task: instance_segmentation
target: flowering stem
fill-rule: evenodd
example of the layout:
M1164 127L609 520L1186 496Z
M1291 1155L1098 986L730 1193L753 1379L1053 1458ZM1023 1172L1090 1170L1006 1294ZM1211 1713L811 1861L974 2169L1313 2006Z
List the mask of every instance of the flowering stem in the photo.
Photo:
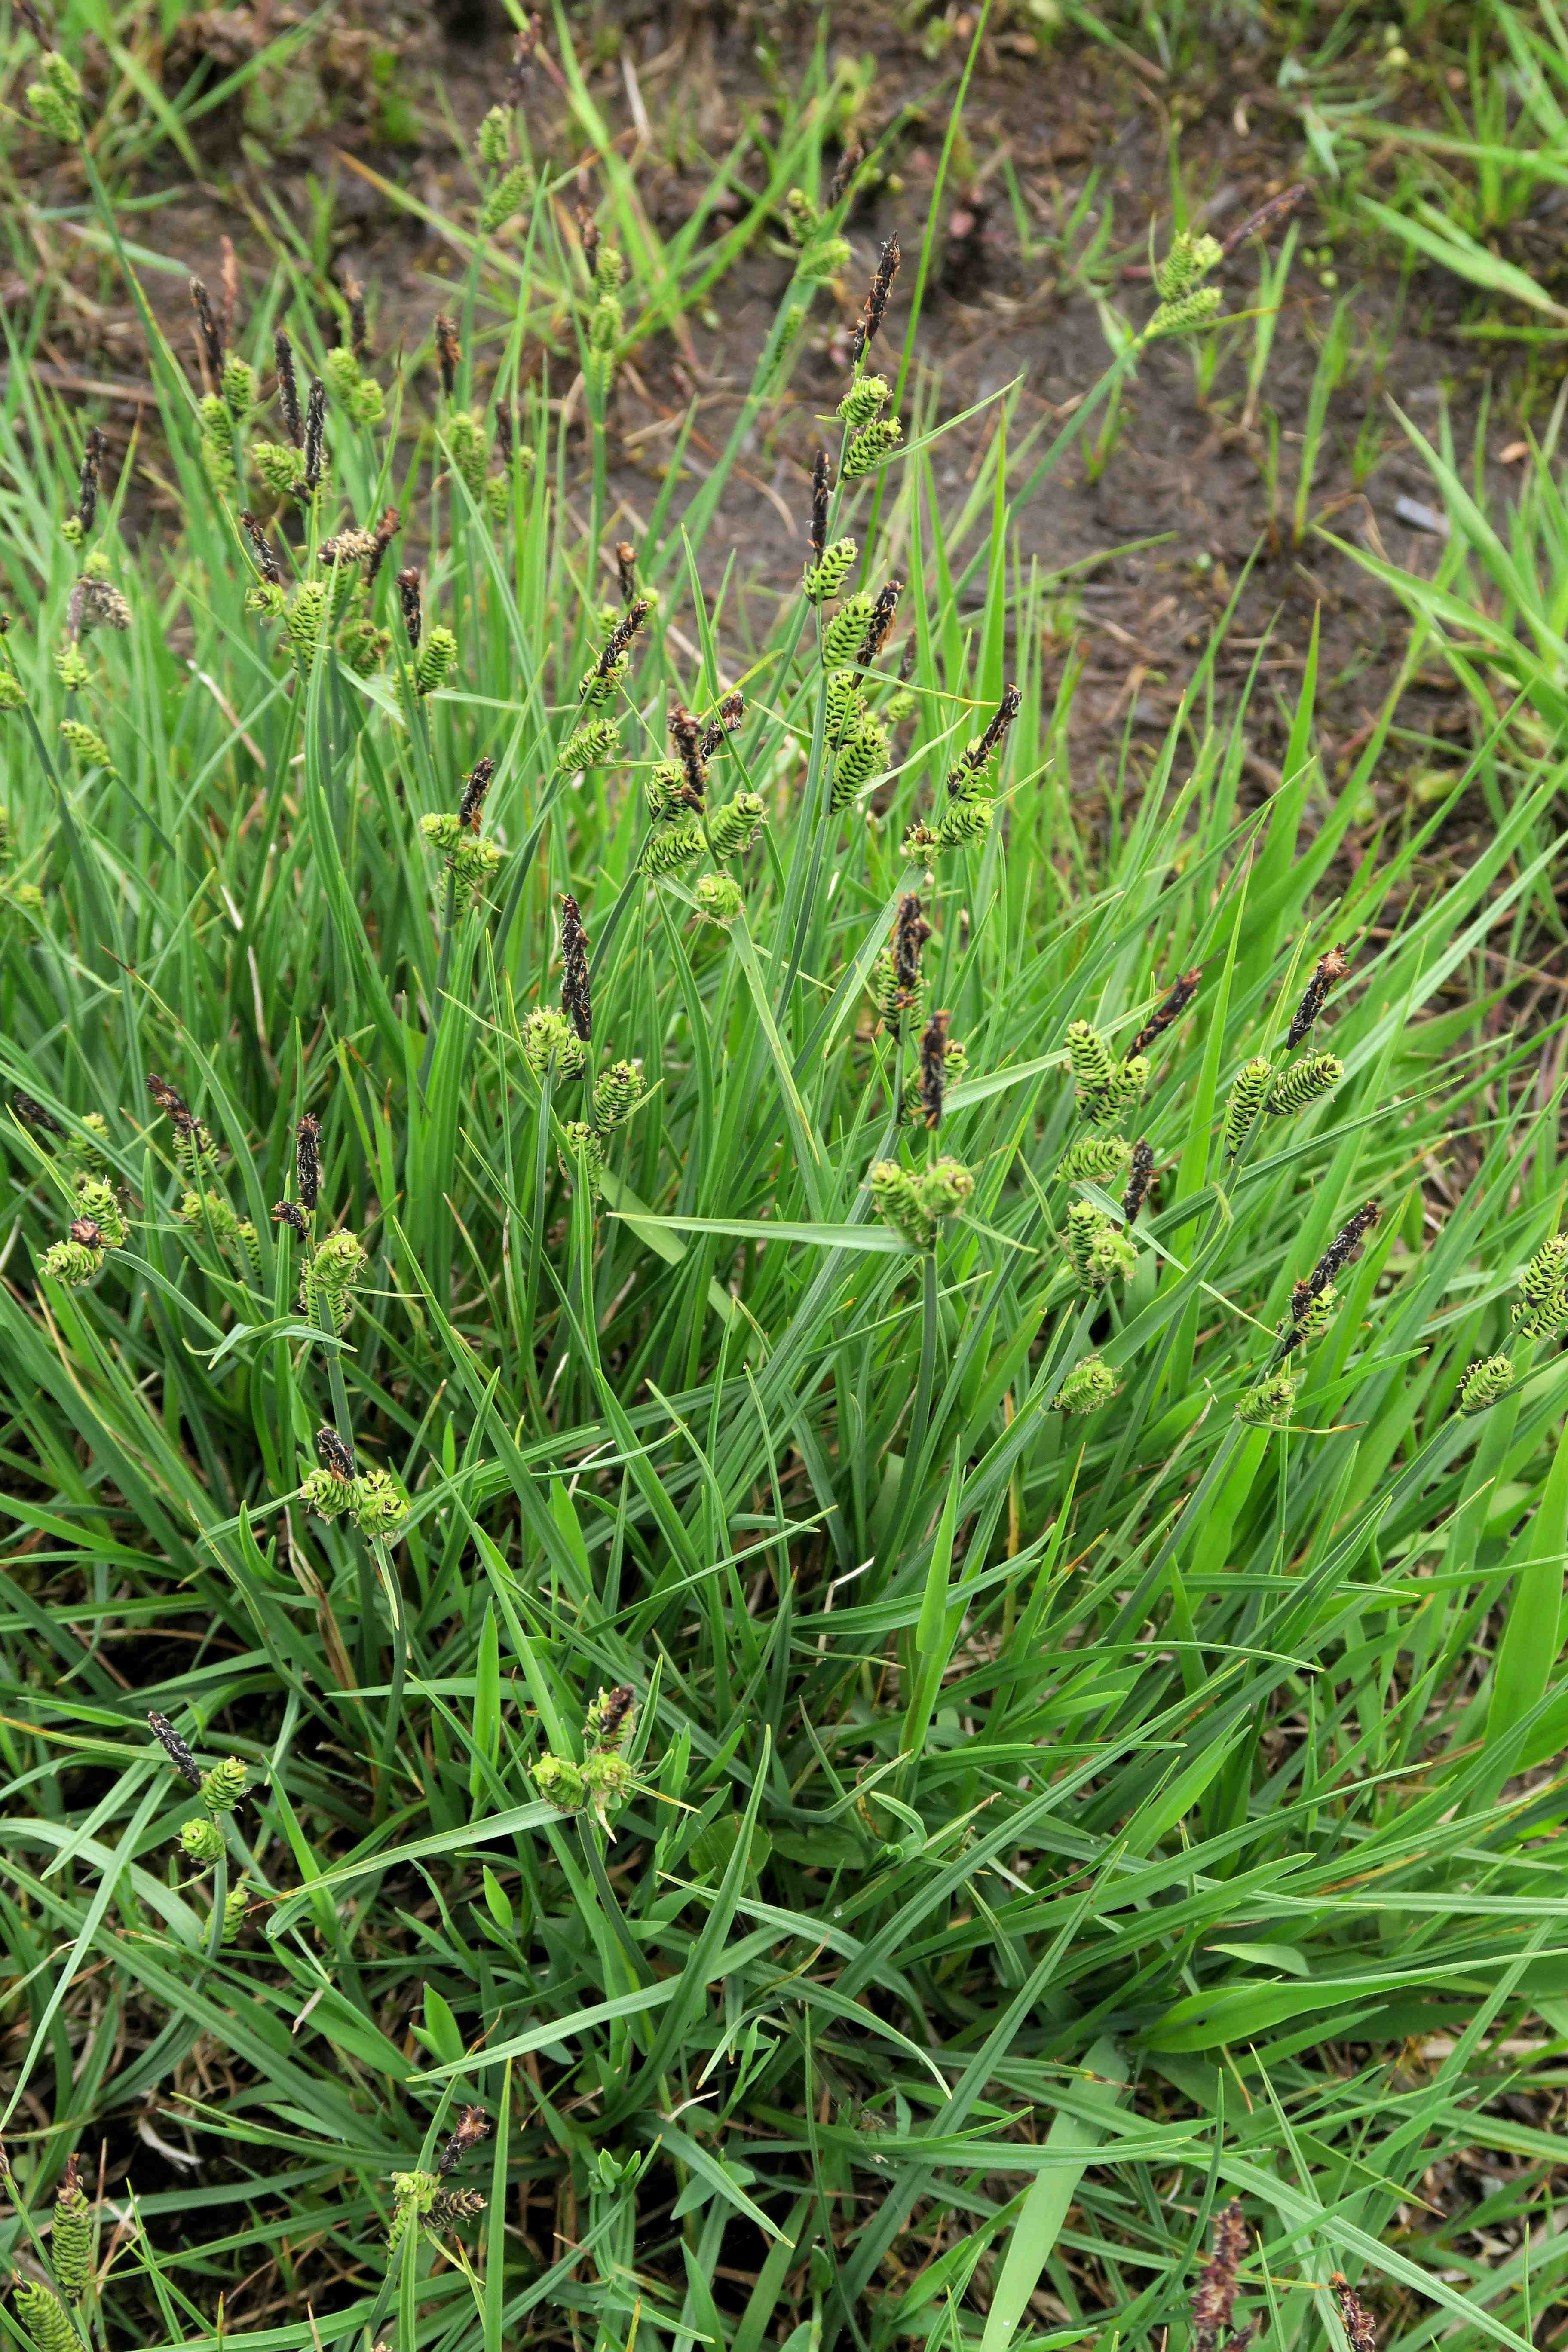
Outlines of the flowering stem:
M919 1373L894 1509L883 1556L889 1561L898 1559L906 1518L919 1488L919 1474L924 1448L934 1382L939 1314L936 1253L934 1248L922 1251L921 1342Z

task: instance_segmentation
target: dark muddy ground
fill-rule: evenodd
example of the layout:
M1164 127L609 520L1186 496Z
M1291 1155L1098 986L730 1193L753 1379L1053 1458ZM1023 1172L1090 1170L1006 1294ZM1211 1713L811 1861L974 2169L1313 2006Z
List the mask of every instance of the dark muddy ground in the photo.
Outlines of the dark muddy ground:
M1258 787L1271 783L1282 730L1277 694L1299 674L1315 612L1322 626L1321 706L1331 764L1348 765L1391 688L1408 638L1398 601L1319 534L1292 548L1289 529L1311 377L1336 298L1350 298L1353 359L1331 406L1310 511L1345 540L1430 571L1441 543L1400 519L1396 500L1432 501L1428 480L1388 404L1431 431L1447 397L1464 448L1483 381L1475 346L1457 335L1465 290L1435 268L1402 287L1394 257L1359 243L1321 254L1321 221L1310 194L1298 215L1313 265L1298 260L1279 317L1262 399L1279 418L1278 525L1270 511L1266 423L1242 417L1249 327L1200 398L1192 345L1168 342L1147 354L1102 472L1074 452L1016 520L1025 551L1052 571L1152 536L1165 543L1100 564L1077 587L1052 658L1085 657L1072 733L1083 770L1168 719L1214 621L1251 562L1217 677L1231 693L1260 661L1250 758ZM1023 375L1019 431L1045 417L1053 432L1108 362L1100 318L1057 235L1090 178L1114 210L1108 292L1136 320L1152 299L1136 260L1152 218L1168 234L1173 135L1188 194L1220 236L1301 173L1300 125L1272 87L1276 62L1238 16L1237 36L1181 87L1080 37L1005 28L984 44L942 213L943 240L922 317L918 352L953 410ZM500 6L464 0L432 11L353 5L323 12L287 69L195 127L198 177L166 146L130 181L127 234L180 268L146 276L150 294L188 344L183 269L216 276L221 236L235 240L243 290L263 282L281 213L314 254L325 311L331 282L355 274L372 287L379 351L417 348L458 262L441 236L398 208L357 163L447 212L471 200L460 142L506 89L513 35ZM776 116L809 56L816 22L805 13L686 9L574 16L594 100L637 161L645 205L667 235L689 216L747 111ZM846 329L881 236L896 226L912 249L924 220L968 27L941 55L880 11L834 19L828 40L874 65L859 119L867 141L911 104L888 161L895 178L863 201L849 225L857 266L818 311L789 394L795 411L736 480L724 513L745 569L782 588L800 560L811 414L837 396ZM632 518L650 504L671 426L696 394L707 403L691 448L696 465L721 442L788 273L781 258L760 251L720 289L711 312L643 348L616 394L617 485ZM47 374L67 397L88 403L121 443L151 420L141 334L100 258L75 232L73 169L23 149L15 161L32 198L13 241L45 265ZM1406 692L1379 802L1444 772L1469 740L1472 714L1435 664ZM148 63L176 89L203 56L219 74L293 20L285 9L255 1L184 18ZM569 165L582 152L547 52L526 100L535 152ZM990 417L939 451L939 485L959 487ZM1257 249L1243 248L1226 272L1227 308L1246 309L1257 295ZM162 470L144 457L134 512L156 511ZM1506 444L1508 404L1495 391L1489 446ZM18 313L34 297L21 271L2 294ZM1021 244L1009 173L1030 229Z

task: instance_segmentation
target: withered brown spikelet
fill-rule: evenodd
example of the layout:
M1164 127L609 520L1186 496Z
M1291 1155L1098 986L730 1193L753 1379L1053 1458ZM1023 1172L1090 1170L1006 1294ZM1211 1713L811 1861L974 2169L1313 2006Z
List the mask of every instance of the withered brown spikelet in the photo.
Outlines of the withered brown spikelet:
M270 1213L273 1221L286 1225L299 1236L308 1236L309 1227L305 1214L297 1203L285 1200L274 1204Z
M105 445L105 436L97 425L89 427L85 438L79 492L78 521L84 538L91 530L96 517L101 461Z
M279 325L274 331L274 356L278 374L279 404L285 425L290 440L297 448L303 446L304 431L291 341L285 327Z
M306 1213L313 1213L318 1204L320 1183L320 1121L315 1115L307 1113L300 1118L296 1129L296 1171L300 1203Z
M503 467L510 467L513 460L515 446L515 423L512 404L504 396L500 396L494 404L495 436L497 450Z
M590 278L595 274L601 238L601 234L590 206L584 199L579 198L576 206L576 217L584 261Z
M146 1081L147 1090L160 1108L178 1124L191 1124L193 1116L184 1099L174 1087L155 1073L149 1073Z
M744 697L737 688L724 696L719 705L714 718L702 736L699 747L699 757L704 762L710 759L730 734L739 728L744 714Z
M940 1127L943 1112L948 1032L951 1024L951 1013L944 1009L933 1012L920 1039L920 1077L924 1126L933 1132Z
M304 463L304 481L307 490L313 491L320 486L324 464L326 392L323 380L317 378L312 380L307 404L303 448Z
M592 1038L592 1011L588 958L589 944L576 898L565 892L561 898L563 968L562 1007L572 1021L577 1037L585 1044Z
M631 541L622 541L616 546L619 593L624 604L630 604L636 595L636 550Z
M915 1000L920 985L921 950L931 934L931 926L924 919L919 895L910 892L900 898L894 930L892 957L895 980L901 1005L906 1007Z
M496 763L492 758L485 756L479 761L466 781L458 812L460 824L478 832L480 824L484 801L494 775Z
M1338 2303L1351 2352L1376 2352L1377 2340L1374 2322L1342 2273L1336 2273L1331 2275L1330 2283Z
M316 1431L315 1444L323 1464L333 1477L346 1481L356 1476L357 1466L353 1448L331 1426L324 1424Z
M861 671L870 667L879 657L894 621L904 583L899 580L889 580L879 592L856 657L857 666Z
M1128 1059L1145 1052L1184 1012L1194 997L1201 979L1201 967L1194 967L1181 974L1143 1026L1136 1034L1128 1050Z
M400 529L400 510L395 507L390 506L385 509L374 530L372 550L366 561L365 576L367 586L374 583L393 540Z
M1310 1297L1317 1297L1333 1282L1342 1268L1357 1255L1366 1234L1380 1222L1381 1205L1373 1199L1357 1210L1334 1236L1307 1278L1306 1288Z
M59 1121L39 1102L28 1093L18 1090L11 1096L11 1108L19 1120L41 1133L60 1136L66 1131Z
M455 2120L455 2127L442 2147L437 2161L437 2172L444 2177L450 2173L468 2150L483 2142L491 2128L485 2110L472 2106L464 2106L458 2111Z
M422 609L419 573L414 567L406 567L397 576L404 621L410 649L417 652L422 631Z
M1130 1226L1134 1223L1146 1200L1153 1176L1154 1158L1152 1149L1145 1138L1134 1142L1121 1208L1124 1223Z
M454 395L457 374L461 357L461 347L455 323L442 313L437 317L435 323L436 348L443 395L449 401Z
M684 777L682 798L691 806L699 810L704 808L707 784L707 770L701 749L704 732L700 720L679 700L671 706L667 721L668 733Z
M261 579L271 584L280 584L283 576L276 552L268 538L265 527L249 509L241 509L237 517L249 542Z
M854 332L851 355L857 364L864 358L881 326L900 258L899 241L895 234L884 245L879 263Z
M1293 1016L1287 1035L1287 1049L1295 1050L1310 1034L1332 986L1349 971L1349 960L1344 944L1341 942L1320 958Z
M1230 2333L1232 2315L1237 2292L1237 2271L1248 2248L1249 2237L1242 2208L1235 2200L1215 2218L1212 2257L1201 2275L1192 2301L1192 2352L1215 2352Z
M353 358L363 361L369 353L368 329L364 289L358 280L351 277L344 281L343 290L349 310L349 342Z
M196 316L203 372L210 389L216 389L221 378L225 355L223 331L212 307L206 287L200 278L194 276L189 280L190 299Z
M864 148L858 138L852 138L842 153L829 185L826 200L826 210L833 211L848 191L865 155Z
M177 1772L190 1785L199 1787L203 1775L186 1742L163 1716L154 1711L149 1711L147 1717L148 1724Z

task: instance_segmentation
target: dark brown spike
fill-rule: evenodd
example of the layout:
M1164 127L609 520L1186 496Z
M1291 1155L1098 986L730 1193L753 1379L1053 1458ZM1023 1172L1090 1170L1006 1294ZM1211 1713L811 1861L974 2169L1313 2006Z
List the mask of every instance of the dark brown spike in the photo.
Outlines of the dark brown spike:
M856 657L857 667L862 671L871 667L879 657L893 624L904 584L900 580L889 580L879 592Z
M865 158L865 149L859 139L852 137L843 152L829 185L826 200L826 210L833 212L850 190L855 177Z
M411 651L417 651L422 631L422 611L419 573L412 566L399 572L397 576L404 622Z
M879 263L855 330L852 343L852 358L857 366L864 359L883 322L893 282L901 260L899 241L895 234L883 247Z
M304 428L294 362L293 345L286 328L280 324L275 331L273 341L279 404L289 438L296 448L303 446Z
M920 1039L920 1076L924 1124L929 1131L939 1129L943 1113L948 1034L952 1014L946 1010L933 1011Z
M1147 1139L1140 1138L1133 1145L1127 1182L1121 1204L1121 1213L1126 1225L1131 1226L1135 1223L1147 1197L1152 1180L1154 1166L1154 1153Z
M894 929L892 956L894 975L902 1008L906 1009L916 998L920 985L921 950L931 934L931 926L923 917L920 896L910 892L900 898Z
M357 1474L357 1465L353 1448L331 1425L322 1424L316 1432L315 1444L324 1466L334 1478L345 1481L353 1479Z
M318 1203L320 1185L320 1120L315 1115L307 1113L300 1118L296 1128L296 1167L297 1181L301 1207L309 1214L313 1214Z
M312 492L319 488L323 471L325 454L325 438L326 389L321 378L312 380L308 398L303 447L304 462L304 484L307 490Z
M190 299L196 316L203 372L210 390L216 390L221 380L225 352L222 328L210 302L207 288L199 278L192 276L189 281Z
M496 761L486 755L478 761L466 781L458 811L460 824L477 832L480 824L484 802L495 772Z
M1192 2352L1218 2352L1223 2339L1228 2337L1237 2290L1237 2271L1248 2248L1249 2235L1241 2206L1234 2200L1215 2218L1212 2256L1200 2277L1192 2300Z
M1309 192L1308 183L1300 182L1288 188L1251 214L1223 240L1221 258L1227 258L1247 239L1265 236L1289 217Z
M202 1773L186 1742L163 1716L154 1711L148 1711L147 1722L174 1769L188 1784L196 1787L201 1786Z
M435 322L435 341L443 396L449 401L454 397L457 376L461 358L461 345L454 321L443 314L438 314Z
M159 1108L178 1125L187 1128L194 1126L194 1118L183 1097L174 1087L155 1073L149 1073L145 1087Z
M817 449L813 467L810 541L814 562L820 562L825 551L829 499L829 463L826 451Z
M701 723L682 703L677 701L671 706L667 721L668 734L684 775L683 797L689 805L700 811L705 805L708 775L701 748L704 732Z
M1307 1288L1311 1297L1317 1297L1333 1282L1342 1269L1357 1255L1367 1234L1377 1224L1381 1216L1381 1205L1374 1199L1363 1204L1337 1233L1317 1263L1307 1280Z
M498 397L494 404L495 438L498 454L503 467L510 468L513 460L515 446L515 425L511 403L504 397Z
M437 2172L444 2177L450 2173L468 2150L480 2144L489 2136L490 2121L483 2108L465 2105L458 2111L453 2130L442 2147L437 2161Z
M364 288L356 278L350 277L344 280L343 290L349 311L349 345L353 357L360 362L369 355L368 327Z
M1309 1035L1332 987L1349 972L1350 965L1345 945L1342 942L1326 952L1318 961L1290 1023L1287 1037L1287 1050L1295 1050Z
M1195 995L1201 977L1201 967L1194 967L1181 975L1156 1007L1149 1020L1134 1037L1128 1050L1128 1059L1145 1052L1186 1010Z
M17 1089L11 1097L11 1108L18 1119L39 1133L63 1137L67 1130L47 1108L29 1094Z
M268 537L265 527L249 509L240 509L238 520L247 536L261 579L270 584L281 584L283 575L277 555Z
M68 1228L69 1240L80 1246L97 1250L102 1250L106 1245L101 1228L97 1221L89 1216L80 1216L72 1221Z
M1374 2321L1342 2273L1336 2273L1331 2275L1330 2283L1337 2301L1351 2352L1377 2352L1377 2338Z
M273 1221L286 1225L301 1238L308 1237L310 1228L306 1216L299 1205L285 1199L274 1204L270 1213Z
M562 1003L581 1042L592 1041L592 1011L589 964L589 945L577 899L570 893L561 894L563 971Z
M96 516L100 482L100 471L105 446L105 436L100 427L95 425L89 427L85 438L79 482L78 520L84 538L91 530Z
M385 509L374 534L374 543L366 562L366 587L374 582L392 541L400 529L401 519L398 508L390 506Z
M744 697L737 688L730 692L721 700L714 718L703 734L699 748L700 758L705 764L742 723L744 713Z

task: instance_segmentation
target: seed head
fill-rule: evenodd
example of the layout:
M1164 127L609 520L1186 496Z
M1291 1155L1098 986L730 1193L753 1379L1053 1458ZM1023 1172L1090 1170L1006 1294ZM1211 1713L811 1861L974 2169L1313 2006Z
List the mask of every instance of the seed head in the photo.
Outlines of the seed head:
M571 1020L577 1036L584 1045L592 1040L592 1011L588 958L589 945L576 898L568 892L561 897L563 971L562 1007Z
M820 563L825 551L829 498L829 463L826 451L819 448L816 454L813 467L810 541L814 563Z
M261 580L270 584L281 584L283 576L277 555L259 520L248 509L241 509L237 518L248 541Z
M631 541L621 541L616 547L619 592L623 604L629 604L636 595L636 550Z
M185 1741L163 1715L150 1710L146 1718L153 1734L164 1750L173 1767L189 1785L199 1788L202 1779L201 1770Z
M458 814L460 825L477 832L479 828L484 801L495 772L495 760L487 756L479 761L468 778L460 799Z
M435 323L435 340L443 396L449 400L453 397L458 370L461 361L461 345L455 324L446 315L437 315Z
M300 1204L306 1214L313 1214L319 1199L320 1179L320 1120L314 1114L304 1114L299 1121L296 1129L296 1169Z
M878 268L868 292L853 337L852 358L857 366L863 360L882 324L894 279L900 265L900 255L898 238L894 235L883 247Z
M346 1482L355 1478L357 1467L353 1449L331 1426L324 1424L317 1430L315 1439L317 1449L325 1468L333 1478Z
M1201 967L1195 967L1181 974L1132 1041L1130 1054L1144 1053L1185 1011L1195 995L1201 977Z
M303 446L303 483L307 492L313 492L320 487L324 463L324 433L326 404L326 387L321 377L312 380L308 398Z
M221 379L224 359L224 339L222 328L213 310L205 284L194 275L189 281L190 299L196 316L204 375L214 388Z
M286 1200L275 1203L270 1213L274 1221L286 1225L299 1236L303 1238L308 1236L309 1229L307 1219L299 1205Z

